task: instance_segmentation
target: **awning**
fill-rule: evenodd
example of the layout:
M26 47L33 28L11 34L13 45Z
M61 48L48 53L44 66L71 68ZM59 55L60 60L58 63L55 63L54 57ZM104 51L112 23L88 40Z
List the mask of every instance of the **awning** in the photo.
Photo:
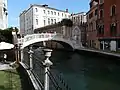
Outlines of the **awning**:
M1 42L0 45L0 50L5 50L14 48L14 45L9 43L3 42Z

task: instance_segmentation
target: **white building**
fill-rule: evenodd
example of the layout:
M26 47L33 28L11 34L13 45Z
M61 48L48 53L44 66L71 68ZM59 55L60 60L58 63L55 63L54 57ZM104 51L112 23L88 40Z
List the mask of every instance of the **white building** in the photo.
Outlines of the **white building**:
M88 21L86 19L86 13L84 12L79 12L81 13L71 14L70 18L73 22L74 25L80 25L82 21L83 22L84 22Z
M7 4L7 0L0 0L0 29L6 29L8 26L8 15Z
M69 18L70 14L69 12L68 14L68 9L66 9L66 11L59 10L54 8L48 7L48 5L40 5L32 4L34 5L30 5L29 9L24 11L20 14L20 33L21 35L32 34L34 31L34 29L42 27L53 24L59 22L63 19L65 18Z

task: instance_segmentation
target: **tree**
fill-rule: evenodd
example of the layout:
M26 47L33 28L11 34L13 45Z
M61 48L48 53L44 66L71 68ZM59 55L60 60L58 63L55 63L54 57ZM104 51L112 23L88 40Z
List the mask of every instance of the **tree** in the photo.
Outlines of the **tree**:
M66 26L71 27L73 26L73 22L69 19L63 19L61 22L61 24Z
M16 35L18 32L18 28L16 26L15 28L11 27L3 30L0 29L0 42L3 41L10 43L12 43L12 37L13 39L12 32L13 30L16 31Z

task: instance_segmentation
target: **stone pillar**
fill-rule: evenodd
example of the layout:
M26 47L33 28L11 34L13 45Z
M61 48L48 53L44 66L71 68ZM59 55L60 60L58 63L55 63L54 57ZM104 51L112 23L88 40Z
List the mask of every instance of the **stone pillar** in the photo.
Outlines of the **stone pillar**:
M49 60L49 58L51 55L52 50L50 49L45 49L43 50L46 58L44 62L43 63L44 67L45 65L45 72L44 85L44 90L49 90L49 78L48 74L50 69L50 67L53 63Z

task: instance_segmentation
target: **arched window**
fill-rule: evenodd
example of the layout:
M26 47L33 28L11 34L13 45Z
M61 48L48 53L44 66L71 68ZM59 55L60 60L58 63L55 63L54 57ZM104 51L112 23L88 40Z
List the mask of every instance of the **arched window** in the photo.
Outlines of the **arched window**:
M35 8L35 11L38 12L38 10L39 9Z
M103 18L103 14L104 14L102 9L101 11L100 9L100 18Z
M114 16L116 13L116 6L114 5L112 6L111 7L111 16Z

